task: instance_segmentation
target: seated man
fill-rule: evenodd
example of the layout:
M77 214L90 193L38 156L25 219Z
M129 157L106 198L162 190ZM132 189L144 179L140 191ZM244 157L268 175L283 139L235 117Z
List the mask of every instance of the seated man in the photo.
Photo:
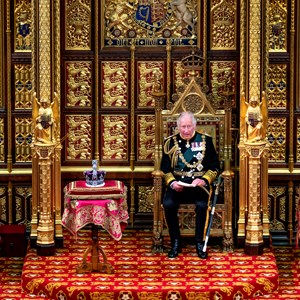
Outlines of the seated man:
M214 181L218 174L219 162L217 154L211 137L196 131L196 120L194 116L191 112L182 112L177 121L178 133L167 138L164 144L161 165L161 169L164 173L164 178L167 188L163 200L163 206L165 211L165 215L171 241L171 249L168 254L168 258L176 258L181 251L182 246L181 244L178 214L179 203L195 203L196 221L195 239L197 255L201 258L206 258L207 254L203 252L203 242L205 238L205 226L210 195L210 184ZM190 187L183 186L190 183Z

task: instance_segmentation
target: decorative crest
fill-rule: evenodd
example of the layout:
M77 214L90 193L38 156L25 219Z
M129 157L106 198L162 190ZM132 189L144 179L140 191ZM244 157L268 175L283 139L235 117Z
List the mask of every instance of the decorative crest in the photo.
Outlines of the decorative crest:
M195 49L193 49L191 54L183 58L181 61L183 68L187 70L191 70L195 71L198 70L202 70L203 68L204 59L202 55L201 54L199 55L195 54ZM198 51L201 52L201 50Z

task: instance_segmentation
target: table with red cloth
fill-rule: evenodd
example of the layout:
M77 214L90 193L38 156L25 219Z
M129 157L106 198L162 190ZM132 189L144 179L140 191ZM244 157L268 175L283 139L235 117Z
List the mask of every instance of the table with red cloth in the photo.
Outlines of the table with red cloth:
M127 204L127 189L123 182L115 180L106 180L102 186L88 186L85 181L78 181L70 182L64 189L64 210L61 224L73 234L76 235L79 230L89 224L92 224L92 232L93 246L88 248L84 255L83 264L76 270L80 273L87 271L96 271L110 273L113 271L111 265L107 263L107 259L105 253L98 244L98 231L97 226L100 226L104 229L116 240L120 240L122 236L122 232L126 226L129 218ZM92 264L86 263L86 258L90 250L92 250ZM104 258L104 263L99 262L99 250Z

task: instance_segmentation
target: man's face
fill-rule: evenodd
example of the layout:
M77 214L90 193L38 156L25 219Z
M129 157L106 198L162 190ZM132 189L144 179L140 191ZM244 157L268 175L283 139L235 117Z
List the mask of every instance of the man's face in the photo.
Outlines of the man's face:
M196 128L196 127L193 123L191 118L187 117L183 117L180 122L179 126L178 130L179 129L180 134L183 139L189 139L193 137L194 132Z

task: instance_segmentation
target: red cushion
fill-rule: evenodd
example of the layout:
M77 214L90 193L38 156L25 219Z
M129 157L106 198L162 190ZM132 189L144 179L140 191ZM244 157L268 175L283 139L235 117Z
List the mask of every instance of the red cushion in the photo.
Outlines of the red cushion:
M120 181L114 180L106 180L103 186L97 187L96 185L95 187L87 186L85 181L75 181L68 184L64 189L65 198L74 199L116 199L124 197L125 189L124 183Z

